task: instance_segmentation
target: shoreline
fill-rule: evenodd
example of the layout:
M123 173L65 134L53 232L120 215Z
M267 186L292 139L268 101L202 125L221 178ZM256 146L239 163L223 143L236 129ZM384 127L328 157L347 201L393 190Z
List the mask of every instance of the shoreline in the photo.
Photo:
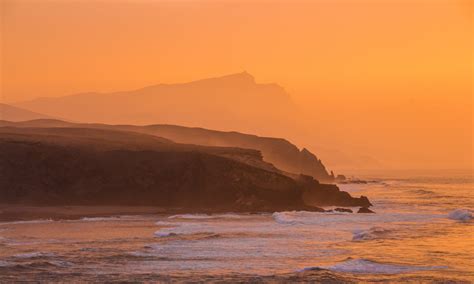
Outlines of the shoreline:
M55 221L62 220L77 220L83 218L106 217L114 217L128 215L164 215L187 214L223 214L227 213L254 214L271 213L287 211L301 211L327 213L335 212L334 210L311 206L297 207L286 207L264 208L261 210L235 210L235 208L227 208L207 209L199 208L177 207L144 206L98 205L28 205L6 204L0 204L0 222L43 220L51 220ZM357 214L356 207L346 207L355 210L349 213ZM335 208L338 209L347 209L345 208ZM338 211L342 213L347 211Z
M55 221L60 220L77 220L82 218L107 217L130 215L164 215L187 214L208 214L231 213L256 214L263 213L270 213L282 211L303 210L310 211L315 208L273 208L276 210L246 211L215 209L181 208L165 207L143 206L89 205L90 206L78 205L60 205L56 206L20 205L0 204L0 222L41 220L46 220L50 219ZM318 210L312 210L315 212L322 212Z
M73 205L69 206L40 206L18 205L0 205L0 222L19 221L26 221L42 219L63 220L74 220L86 217L107 217L127 215L146 215L173 214L180 211L178 209L172 209L159 207L143 206L77 206Z

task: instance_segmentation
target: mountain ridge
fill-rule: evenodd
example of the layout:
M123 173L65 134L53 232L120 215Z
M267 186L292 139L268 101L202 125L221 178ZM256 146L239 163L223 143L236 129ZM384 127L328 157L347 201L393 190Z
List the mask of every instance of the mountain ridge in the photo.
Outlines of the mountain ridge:
M244 132L263 133L272 134L270 125L277 124L290 129L295 127L290 119L296 115L296 107L288 93L280 85L271 83L267 84L257 83L254 77L246 72L242 72L223 76L173 84L157 84L131 90L114 92L86 92L57 97L44 97L22 102L15 103L14 105L68 120L93 123L97 122L111 124L131 124L140 125L157 123L196 126L207 128L224 130L232 129Z
M40 113L36 112L10 105L11 104L0 103L0 120L19 121L25 121L39 119L55 119L54 117Z
M320 159L305 148L300 149L289 141L283 138L263 137L251 134L247 134L234 131L230 132L226 132L201 128L191 128L183 126L154 124L145 126L125 125L85 124L71 123L58 120L36 120L14 123L4 122L0 122L0 126L35 127L74 127L95 128L114 129L130 131L154 135L163 138L179 143L200 145L205 146L230 147L234 147L257 150L261 152L264 160L272 164L278 168L288 173L309 175L320 181L327 182L332 182L333 178L328 172Z

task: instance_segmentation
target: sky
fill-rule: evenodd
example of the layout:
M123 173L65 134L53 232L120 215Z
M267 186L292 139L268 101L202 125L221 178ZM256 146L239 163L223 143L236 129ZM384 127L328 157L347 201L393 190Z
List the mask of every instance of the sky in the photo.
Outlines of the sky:
M40 97L57 96L89 91L121 91L162 83L177 83L245 71L251 73L259 83L275 82L284 87L298 106L305 118L301 123L307 129L304 134L288 137L297 143L325 153L326 157L332 152L361 153L379 161L388 168L473 168L473 64L474 36L473 5L471 1L406 0L244 1L22 1L2 0L1 4L0 101L13 103Z

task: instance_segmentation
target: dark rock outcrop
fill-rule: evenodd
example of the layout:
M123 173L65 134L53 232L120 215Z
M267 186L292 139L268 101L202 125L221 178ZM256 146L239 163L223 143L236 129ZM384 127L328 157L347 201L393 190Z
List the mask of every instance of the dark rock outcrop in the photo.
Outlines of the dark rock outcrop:
M339 181L340 184L368 184L369 182L365 180L355 179L347 179L345 180Z
M344 175L339 174L338 176L337 174L336 181L339 182L343 182L347 180L346 176Z
M303 198L307 204L315 206L343 206L354 207L359 206L364 207L368 207L372 206L372 205L366 196L361 196L357 198L353 197L348 193L340 190L336 185L332 184L320 184L316 179L315 181L312 177L301 175L299 179L301 183L305 184L305 190L303 194Z
M375 212L366 207L361 207L358 211L357 213L375 213Z
M336 208L332 211L341 212L352 213L354 212L350 209L346 208Z
M16 128L0 127L0 201L9 204L44 205L104 205L155 206L205 212L222 211L268 212L287 210L307 210L324 212L316 204L345 206L354 202L358 204L359 198L353 198L333 185L323 185L308 176L302 176L296 180L280 173L245 163L236 158L250 156L253 150L177 144L165 139L139 133L96 129L62 128L48 129ZM314 202L306 202L303 197L308 193Z
M218 211L252 211L258 209L262 211L291 210L305 205L301 199L301 190L295 181L285 176L251 167L233 160L205 153L168 151L164 152L148 151L115 150L99 151L91 149L71 146L50 145L42 143L18 141L1 141L0 146L0 198L4 203L17 204L61 205L139 205L173 207L182 207L199 210L210 209Z

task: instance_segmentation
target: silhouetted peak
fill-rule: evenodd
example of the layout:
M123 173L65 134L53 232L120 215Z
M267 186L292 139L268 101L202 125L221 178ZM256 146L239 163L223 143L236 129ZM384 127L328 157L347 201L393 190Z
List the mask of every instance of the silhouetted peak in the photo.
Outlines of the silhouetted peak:
M316 158L315 155L305 148L304 147L301 151L301 154L303 154L303 156L307 156Z
M216 77L207 79L200 80L201 82L210 81L216 81L223 82L231 84L256 84L255 79L252 75L245 71L243 72L226 75L220 77Z

